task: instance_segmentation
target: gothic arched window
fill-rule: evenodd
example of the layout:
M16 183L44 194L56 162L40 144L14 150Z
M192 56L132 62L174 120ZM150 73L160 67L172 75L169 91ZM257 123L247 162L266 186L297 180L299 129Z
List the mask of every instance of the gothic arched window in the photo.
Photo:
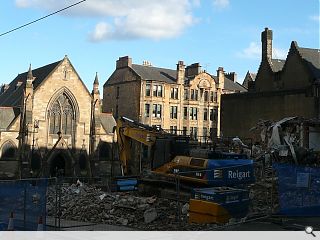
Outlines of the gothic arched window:
M100 144L99 151L99 155L100 159L106 160L108 157L109 159L110 149L109 145L105 142L101 142Z
M8 142L4 143L1 150L1 158L15 158L16 152L16 148L13 143L12 144L9 140Z
M62 94L52 105L50 110L49 111L49 116L50 126L49 133L51 134L55 134L59 132L59 130L62 134L71 135L74 123L74 120L75 116L72 104L70 100L66 94Z

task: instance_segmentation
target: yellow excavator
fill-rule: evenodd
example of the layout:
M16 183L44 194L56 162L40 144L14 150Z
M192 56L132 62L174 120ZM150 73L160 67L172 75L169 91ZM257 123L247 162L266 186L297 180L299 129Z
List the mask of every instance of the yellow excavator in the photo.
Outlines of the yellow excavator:
M116 129L118 150L123 175L135 175L145 170L150 170L154 174L169 178L176 177L179 173L179 178L183 181L191 183L200 186L231 186L241 184L251 183L254 181L253 166L253 161L241 154L219 153L205 149L194 149L194 145L188 137L171 134L164 131L135 121L125 117L120 117L117 121ZM144 165L147 165L147 169L144 168L142 162L143 155L148 155Z

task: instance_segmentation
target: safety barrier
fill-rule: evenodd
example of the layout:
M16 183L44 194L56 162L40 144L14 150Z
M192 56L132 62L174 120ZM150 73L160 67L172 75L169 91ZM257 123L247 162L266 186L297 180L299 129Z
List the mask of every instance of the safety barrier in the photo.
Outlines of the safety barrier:
M40 217L42 220L43 226L45 226L46 216L46 203L47 179L26 179L24 180L4 181L0 181L0 230L9 230L13 231L15 230L34 231L38 229L39 219Z
M294 165L288 164L283 164L277 163L273 165L273 166L277 173L278 177L278 183L279 185L278 190L280 206L279 213L284 215L291 216L320 216L320 168Z

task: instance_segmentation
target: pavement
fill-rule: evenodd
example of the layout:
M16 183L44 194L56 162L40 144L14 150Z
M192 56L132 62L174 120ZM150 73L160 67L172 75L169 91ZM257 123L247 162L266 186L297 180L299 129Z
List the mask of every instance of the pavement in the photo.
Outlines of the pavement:
M115 225L105 224L101 224L85 222L76 221L60 219L60 230L58 227L59 223L57 218L56 223L55 222L55 218L49 217L47 217L46 222L46 230L49 231L56 231L54 230L61 231L131 231L136 230L128 227Z
M228 231L305 231L305 226L312 226L314 231L320 231L320 217L279 217L271 217L258 219L241 223L230 224L224 227L211 230ZM60 219L60 229L55 227L55 219L51 217L47 217L46 224L47 222L47 229L45 230L52 231L58 230L61 231L138 231L137 229L131 228L124 226L105 224L92 223L75 221L69 220ZM56 223L58 227L58 219Z
M252 221L245 222L240 224L235 224L227 226L220 230L235 231L305 231L306 226L312 226L314 231L320 231L320 217L294 217L272 216L274 217L263 218Z

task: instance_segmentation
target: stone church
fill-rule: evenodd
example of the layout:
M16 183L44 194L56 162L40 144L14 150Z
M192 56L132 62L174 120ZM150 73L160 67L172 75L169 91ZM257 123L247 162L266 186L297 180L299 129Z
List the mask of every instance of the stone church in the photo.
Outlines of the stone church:
M61 60L33 70L30 66L28 71L20 74L9 84L2 85L0 93L0 178L52 177L61 174L65 176L77 176L88 177L105 175L110 173L110 163L112 156L113 127L115 126L115 121L111 113L102 113L98 76L95 76L92 93L90 93L83 82L67 56Z

